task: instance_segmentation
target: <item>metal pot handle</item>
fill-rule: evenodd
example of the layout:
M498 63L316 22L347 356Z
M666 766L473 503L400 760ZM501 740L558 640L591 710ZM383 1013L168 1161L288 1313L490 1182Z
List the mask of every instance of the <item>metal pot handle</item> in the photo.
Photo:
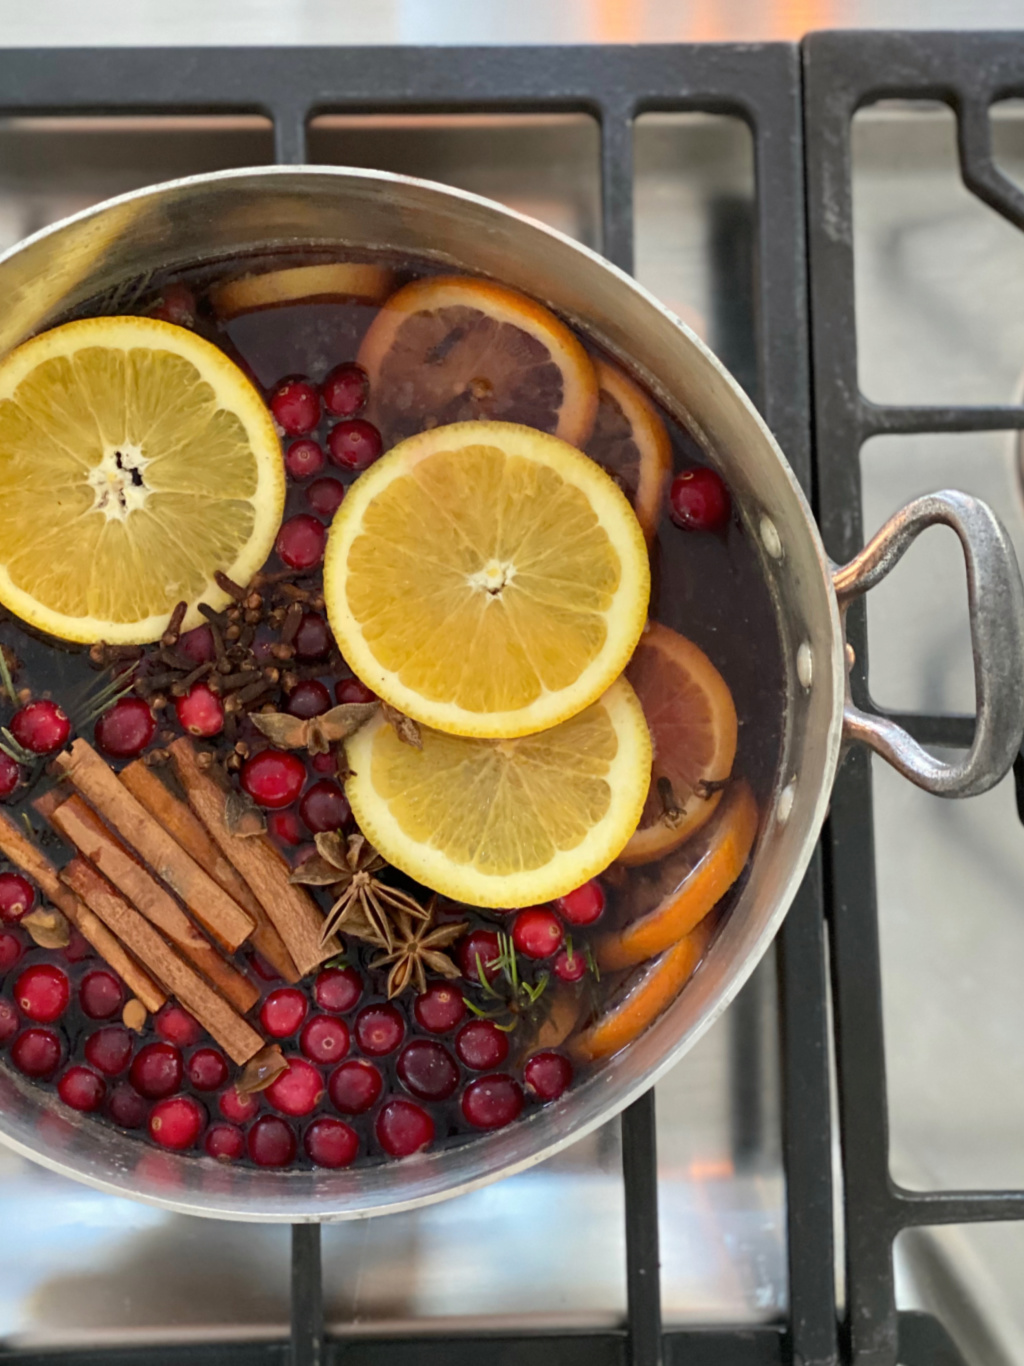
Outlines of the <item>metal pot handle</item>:
M862 741L915 784L934 794L951 798L978 795L995 785L1011 767L1024 735L1024 590L1014 550L1004 527L987 504L961 492L945 490L915 500L891 518L860 553L844 566L833 567L833 581L845 630L845 612L851 602L883 580L920 533L933 524L946 524L957 533L965 555L977 706L973 745L960 762L950 764L932 756L896 721L861 711L852 701L848 674L843 729L844 741Z

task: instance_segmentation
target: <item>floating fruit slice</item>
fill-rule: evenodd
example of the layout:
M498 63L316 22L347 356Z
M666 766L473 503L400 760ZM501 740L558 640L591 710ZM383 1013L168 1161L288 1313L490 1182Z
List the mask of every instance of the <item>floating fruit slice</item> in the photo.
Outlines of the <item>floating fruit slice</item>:
M471 277L445 276L419 280L398 290L380 310L366 334L357 359L370 376L372 418L391 443L437 425L481 418L523 423L558 436L574 445L583 445L592 430L599 392L593 365L577 338L553 313L530 298L504 286Z
M227 320L244 313L273 306L318 301L354 300L377 304L386 297L394 285L394 273L389 269L371 264L338 262L294 267L243 276L211 290L210 299L219 318Z
M664 424L648 397L624 372L608 362L598 359L595 363L599 386L599 398L594 428L585 451L614 478L631 502L648 541L655 533L671 472L672 460L671 442Z
M640 963L677 943L705 918L742 873L756 837L758 822L757 806L749 785L742 779L732 785L713 822L690 849L683 850L659 870L659 876L634 890L631 909L636 917L621 931L603 938L596 945L597 962L602 969L616 970Z
M642 531L622 492L595 463L557 438L515 424L468 422L428 431L399 444L352 485L332 524L323 574L328 615L342 655L364 684L406 715L448 733L498 738L528 734L561 722L595 701L622 671L643 629L649 594L649 564Z
M606 866L628 839L642 807L650 752L649 736L637 698L622 678L593 706L550 730L514 740L487 741L422 729L422 750L402 741L381 712L345 743L352 772L345 789L360 829L389 863L444 895L482 907L518 907L544 902L569 891Z
M627 978L618 991L614 992L594 1022L570 1042L569 1050L578 1061L595 1061L615 1054L636 1038L657 1019L692 975L705 953L712 934L711 924L704 922L673 946L641 967Z
M655 748L650 789L639 827L619 859L629 865L644 863L660 858L684 842L712 816L722 796L713 786L729 778L737 746L737 720L733 699L725 681L703 651L686 638L658 623L652 623L643 635L626 673L642 704Z
M36 629L73 641L144 642L159 638L177 601L188 601L185 629L202 621L196 606L200 600L220 609L230 599L213 581L217 569L244 585L270 554L281 518L286 488L281 452L270 414L248 379L219 349L184 328L141 317L105 317L69 323L30 340L0 362L0 601Z

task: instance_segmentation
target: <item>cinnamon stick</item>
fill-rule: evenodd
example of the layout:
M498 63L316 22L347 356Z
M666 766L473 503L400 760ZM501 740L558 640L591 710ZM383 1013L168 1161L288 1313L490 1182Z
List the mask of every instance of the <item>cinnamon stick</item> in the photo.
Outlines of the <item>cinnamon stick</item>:
M111 885L102 875L81 857L77 857L60 873L62 879L195 1017L236 1063L243 1064L263 1047L264 1042L257 1032L211 987Z
M107 926L61 882L56 868L46 856L34 845L5 813L0 812L0 848L9 860L37 883L45 895L70 921L103 959L121 978L130 992L139 999L150 1013L155 1013L166 1003L166 993L134 960Z
M286 982L293 983L299 981L299 973L278 932L245 881L220 850L191 808L171 792L158 775L140 759L128 765L118 776L132 794L193 858L253 919L256 927L252 934L252 944Z
M176 901L111 833L91 808L75 793L60 802L60 794L50 793L35 802L35 806L65 838L98 868L128 900L178 948L237 1009L245 1014L259 998L259 991L252 983L223 959L214 946L192 923Z
M225 794L214 779L198 766L195 750L188 737L181 737L169 746L176 773L190 804L222 851L246 881L280 934L300 973L305 975L339 951L340 945L333 936L322 946L323 917L315 902L303 888L289 882L290 866L266 836L236 837L228 829L225 818Z
M181 899L195 917L224 948L234 952L252 932L255 925L242 909L194 860L119 781L117 775L83 739L75 740L70 752L58 755L54 762L109 825Z

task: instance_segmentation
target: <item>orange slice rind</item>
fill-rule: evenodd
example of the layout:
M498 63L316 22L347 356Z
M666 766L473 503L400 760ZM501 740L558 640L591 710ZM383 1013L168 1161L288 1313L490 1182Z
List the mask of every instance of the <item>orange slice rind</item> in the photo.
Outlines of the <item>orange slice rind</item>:
M633 506L648 542L654 537L671 474L672 462L671 442L665 425L652 403L635 382L618 367L599 358L594 361L599 387L599 396L594 428L585 450L620 484Z
M394 271L378 265L350 262L337 262L293 267L245 275L211 289L210 299L217 316L226 321L245 313L271 307L320 300L351 300L370 303L380 303L394 287Z

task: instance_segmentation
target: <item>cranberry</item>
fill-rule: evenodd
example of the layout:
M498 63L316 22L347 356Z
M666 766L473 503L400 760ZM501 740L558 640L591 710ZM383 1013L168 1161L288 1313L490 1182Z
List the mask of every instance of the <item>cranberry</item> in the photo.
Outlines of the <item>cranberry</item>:
M499 1066L508 1057L509 1045L507 1035L489 1020L475 1019L464 1025L457 1035L455 1041L456 1052L465 1065L475 1070L484 1070Z
M442 1033L451 1029L463 1019L466 1009L461 993L449 985L438 984L431 986L415 999L414 1010L416 1019L422 1028L434 1033Z
M403 1099L393 1099L384 1106L377 1118L375 1127L377 1139L382 1149L391 1157L405 1157L421 1151L433 1141L435 1130L432 1118L421 1106Z
M326 540L326 529L321 521L309 514L299 513L285 521L279 531L276 543L277 553L282 561L291 568L299 570L310 569L319 563L323 556Z
M372 691L357 678L354 677L340 680L335 686L335 698L338 705L358 703L370 703L378 700L378 695Z
M260 1009L260 1022L265 1033L275 1039L285 1038L294 1034L303 1023L307 1012L307 998L303 992L294 987L286 987L276 990L266 997Z
M300 1116L312 1113L324 1093L324 1084L318 1069L305 1059L293 1057L289 1059L288 1069L280 1074L266 1089L267 1099L275 1109L292 1116Z
M241 786L258 805L275 810L291 805L298 798L306 778L305 766L295 754L271 749L266 749L254 755L245 762L240 775Z
M106 1076L116 1076L123 1072L131 1060L133 1044L128 1030L120 1025L109 1025L98 1029L87 1038L84 1047L84 1053L87 1061Z
M308 719L322 714L331 708L331 696L325 685L315 680L299 682L288 697L287 710L290 714L303 719Z
M19 744L27 750L40 754L50 753L61 748L67 741L71 728L70 720L59 705L49 700L32 701L16 712L10 722L10 730Z
M563 949L557 955L552 966L555 976L566 983L575 983L582 979L586 971L586 962L582 953L577 949Z
M434 1040L417 1039L409 1043L399 1055L396 1070L401 1081L413 1095L423 1100L438 1101L446 1099L455 1092L459 1079L459 1072L456 1063L446 1048Z
M512 927L512 940L516 950L531 959L544 959L556 951L563 942L563 926L553 912L541 907L532 907L518 912Z
M304 1146L307 1154L316 1165L329 1168L338 1168L350 1165L358 1151L359 1141L355 1131L342 1121L328 1117L321 1117L312 1122L304 1135Z
M133 757L141 753L154 739L156 731L156 722L148 704L142 698L129 696L121 698L100 717L95 726L95 741L98 748L108 755L116 758Z
M340 1112L352 1115L364 1113L375 1105L383 1090L383 1082L381 1074L373 1064L361 1059L353 1059L342 1064L333 1070L328 1079L328 1092L331 1102Z
M74 926L70 926L69 941L62 951L64 958L70 963L76 963L92 955L93 951L92 947Z
M108 1019L119 1013L124 999L124 993L121 981L111 972L101 969L87 973L79 986L79 998L82 1010L90 1019Z
M524 1072L524 1079L527 1089L543 1102L557 1099L566 1090L572 1079L573 1071L570 1062L560 1054L548 1051L535 1054L526 1061Z
M151 1138L160 1145L175 1150L184 1150L193 1146L205 1123L205 1112L199 1102L188 1096L175 1096L159 1101L153 1108L149 1117L148 1130Z
M162 1039L181 1048L189 1047L198 1042L202 1033L201 1028L193 1016L182 1007L174 1003L169 1003L162 1008L155 1017L154 1026L157 1033Z
M670 515L675 524L687 530L717 531L724 528L730 517L731 503L728 491L720 476L710 468L697 466L680 472L672 482L669 495Z
M362 992L362 982L357 972L351 966L341 968L326 968L319 973L315 982L314 993L317 1004L322 1010L336 1012L346 1012L352 1009L358 1001Z
M269 814L267 823L270 834L280 842L294 847L302 842L303 837L297 816L293 811L276 811Z
M156 1099L171 1095L181 1084L183 1072L183 1062L178 1048L168 1042L156 1042L144 1046L133 1059L129 1074L129 1081L141 1095L149 1099Z
M0 919L11 922L18 920L32 908L35 900L35 890L31 883L20 874L12 872L0 873Z
M336 755L332 752L325 754L319 754L311 756L310 764L315 773L322 774L333 773L337 771L337 760Z
M22 767L5 753L0 750L0 798L5 798L11 795L22 780Z
M333 642L327 622L323 616L315 612L306 612L301 618L293 643L297 660L304 662L311 662L326 658L330 653Z
M177 649L197 665L208 663L215 658L216 652L214 638L209 624L203 624L187 632L179 638Z
M245 1139L242 1130L232 1124L224 1123L216 1123L208 1130L204 1142L205 1151L210 1156L224 1162L234 1161L243 1155L245 1144Z
M605 897L601 883L596 879L591 879L563 897L557 899L554 904L556 909L565 920L574 925L589 925L599 919L605 908Z
M366 371L356 363L345 363L337 366L329 372L321 386L321 393L325 409L332 415L340 417L352 417L361 410L366 401L369 384Z
M384 1056L394 1051L401 1044L405 1031L404 1021L396 1008L388 1003L364 1007L356 1017L355 1030L357 1041L363 1052L373 1056Z
M296 1148L295 1132L287 1122L274 1115L264 1115L253 1124L248 1133L247 1144L250 1159L258 1165L278 1167L287 1165L294 1159Z
M139 1128L144 1123L148 1108L142 1097L129 1085L125 1083L116 1087L111 1094L108 1103L108 1112L115 1123L125 1128Z
M257 1114L260 1107L260 1100L259 1095L250 1093L243 1095L239 1093L235 1087L231 1085L219 1098L218 1103L220 1111L224 1118L233 1122L241 1124L250 1120Z
M102 1078L87 1067L76 1065L67 1069L60 1078L57 1085L58 1094L63 1102L75 1110L89 1112L99 1109L105 1097L106 1085Z
M24 1075L35 1078L44 1078L52 1075L60 1062L61 1044L59 1037L54 1031L44 1028L28 1028L13 1041L10 1052L13 1064Z
M49 1023L59 1018L66 1008L70 997L70 986L66 974L53 964L43 963L30 966L21 973L15 984L14 995L20 1009L29 1019L41 1023Z
M366 469L380 456L383 446L381 435L377 428L362 418L352 418L338 423L330 432L327 439L328 451L332 462L343 468L359 471Z
M0 1046L7 1044L16 1034L20 1024L20 1019L16 1008L12 1001L0 998Z
M323 1064L336 1062L343 1058L348 1051L350 1044L349 1030L344 1022L332 1016L320 1015L309 1020L303 1029L300 1038L300 1046L303 1053L314 1061Z
M306 499L312 511L322 518L331 519L343 502L345 491L345 486L335 479L325 477L314 481L306 491Z
M523 1094L517 1082L508 1075L496 1074L471 1081L463 1093L461 1103L463 1115L470 1124L482 1129L495 1129L505 1126L516 1118L522 1110Z
M21 956L23 949L22 943L14 934L7 932L0 932L0 977L12 968Z
M276 389L270 398L270 407L276 421L286 434L294 436L304 436L315 429L320 419L320 399L317 390L309 381L302 379L284 380Z
M458 951L462 974L472 981L480 981L478 963L488 981L493 981L500 971L497 966L490 966L499 956L499 944L497 932L482 930L475 930L460 941Z
M183 327L190 328L194 326L196 315L196 301L193 292L186 284L179 282L172 282L162 288L160 300L149 310L150 316Z
M215 1048L205 1047L196 1050L189 1060L187 1070L190 1083L197 1091L215 1091L224 1084L228 1075L228 1065L223 1055Z
M286 469L291 477L298 480L306 479L320 472L325 465L325 455L319 444L314 440L308 438L295 441L288 447L285 457Z
M221 698L210 689L206 683L198 682L191 687L187 693L176 700L175 705L178 722L186 732L194 736L207 738L219 734L224 725L225 713Z
M314 833L340 829L348 821L351 814L349 803L338 784L328 779L322 779L313 784L302 797L299 806L299 812L308 829Z

